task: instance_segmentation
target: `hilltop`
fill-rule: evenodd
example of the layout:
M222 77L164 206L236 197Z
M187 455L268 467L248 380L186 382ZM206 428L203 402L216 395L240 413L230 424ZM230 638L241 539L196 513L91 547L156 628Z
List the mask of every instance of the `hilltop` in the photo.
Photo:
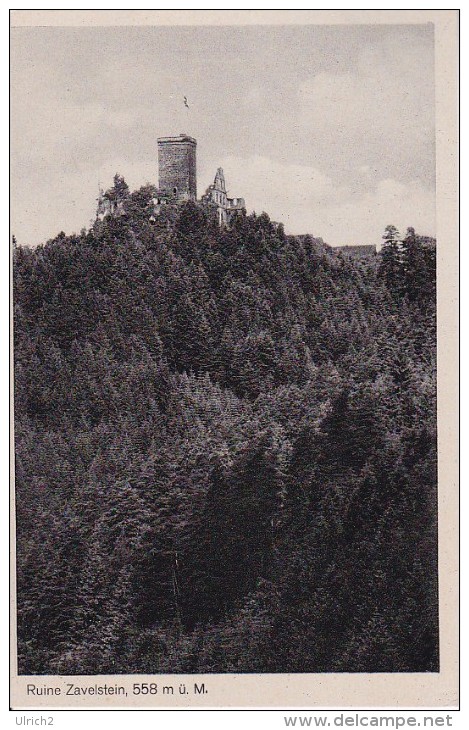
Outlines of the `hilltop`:
M18 544L18 628L20 673L39 674L198 672L438 672L436 460L435 256L411 231L400 246L390 226L381 255L356 259L331 252L319 239L289 236L265 214L248 216L241 210L225 228L193 201L171 208L150 221L144 195L135 194L126 216L109 215L78 236L61 235L34 250L20 247L14 251L15 343L15 429Z

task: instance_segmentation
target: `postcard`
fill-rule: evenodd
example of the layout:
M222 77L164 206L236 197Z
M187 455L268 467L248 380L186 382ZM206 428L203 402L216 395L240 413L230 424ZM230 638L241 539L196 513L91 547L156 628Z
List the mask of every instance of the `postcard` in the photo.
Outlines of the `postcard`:
M14 458L12 462L12 708L219 708L458 707L458 283L457 142L458 10L227 11L11 10L11 205Z

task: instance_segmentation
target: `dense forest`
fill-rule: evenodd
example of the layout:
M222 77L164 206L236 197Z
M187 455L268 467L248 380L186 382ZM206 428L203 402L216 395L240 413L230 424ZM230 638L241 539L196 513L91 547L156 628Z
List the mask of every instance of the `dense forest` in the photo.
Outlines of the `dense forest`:
M207 212L192 202L149 220L149 190L142 189L126 196L126 215L109 216L78 236L61 233L42 247L14 247L15 440L19 673L24 674L247 672L399 672L438 671L436 453L435 242L409 229L404 237L388 225L380 253L358 258L332 249L309 236L289 237L265 215L238 215L230 229L220 229Z

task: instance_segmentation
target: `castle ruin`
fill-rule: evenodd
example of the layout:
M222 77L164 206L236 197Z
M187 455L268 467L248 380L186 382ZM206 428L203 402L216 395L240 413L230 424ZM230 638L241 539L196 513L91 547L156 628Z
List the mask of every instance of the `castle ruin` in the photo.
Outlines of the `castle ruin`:
M189 201L197 201L197 175L196 156L197 140L182 132L178 137L161 137L157 139L158 157L158 183L153 200L153 216L158 215L163 205L179 205ZM213 182L198 202L216 215L218 222L220 226L229 226L234 214L243 210L245 203L243 198L229 198L227 193L223 169L218 168ZM105 192L100 190L97 212L97 219L101 220L108 215L125 215L125 208L124 201L117 198L115 187Z
M195 139L185 134L181 134L177 137L163 137L157 139L158 153L159 192L178 203L197 199L196 151L197 143Z
M201 199L201 202L216 207L218 221L221 226L225 225L229 225L234 214L241 211L245 206L244 198L229 198L227 194L223 168L218 168L215 176L214 183L209 186Z

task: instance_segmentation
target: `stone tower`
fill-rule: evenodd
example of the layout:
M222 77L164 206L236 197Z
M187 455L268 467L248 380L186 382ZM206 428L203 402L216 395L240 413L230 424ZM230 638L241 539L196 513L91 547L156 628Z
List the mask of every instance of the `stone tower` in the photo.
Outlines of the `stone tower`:
M177 137L162 137L157 140L158 148L159 190L179 202L197 199L196 156L196 147L197 143L195 139L185 134L181 134Z

